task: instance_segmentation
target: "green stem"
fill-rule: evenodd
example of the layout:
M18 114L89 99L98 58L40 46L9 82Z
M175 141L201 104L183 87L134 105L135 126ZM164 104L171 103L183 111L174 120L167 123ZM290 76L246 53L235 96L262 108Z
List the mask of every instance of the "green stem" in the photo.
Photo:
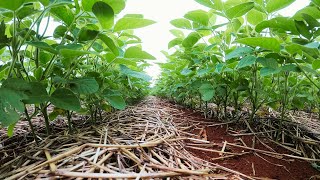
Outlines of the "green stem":
M32 134L34 139L37 145L39 143L37 138L36 135L34 128L34 127L31 120L33 116L29 116L26 106L24 111L26 116L26 118L27 120L31 129ZM34 114L36 114L35 112ZM35 111L36 113L36 110Z
M47 105L43 104L41 106L41 111L43 115L45 121L46 131L47 135L49 136L51 134L50 121L48 115L47 109Z
M16 33L16 11L14 11L13 14L13 31L12 42L11 47L12 45L12 62L9 69L8 76L7 76L8 78L11 77L12 71L13 71L18 58L17 52L18 52L17 46L18 46L17 42Z

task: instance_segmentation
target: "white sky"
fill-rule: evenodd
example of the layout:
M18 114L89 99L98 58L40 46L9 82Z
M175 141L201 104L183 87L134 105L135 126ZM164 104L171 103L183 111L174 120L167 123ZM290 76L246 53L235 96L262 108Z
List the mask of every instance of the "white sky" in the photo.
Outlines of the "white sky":
M199 9L208 10L208 8L197 3L193 0L127 0L126 7L122 13L123 14L143 14L145 18L150 19L157 21L157 23L151 26L140 29L135 30L135 34L141 38L143 42L143 49L150 53L157 58L157 62L164 62L166 59L164 55L160 51L164 50L167 51L167 44L175 37L168 31L175 28L170 24L171 20L178 18L182 18L186 13L190 11ZM292 5L280 11L282 15L287 16L291 16L300 9L306 6L310 3L310 0L297 0ZM155 64L147 69L147 73L155 79L159 76L160 72L160 68Z

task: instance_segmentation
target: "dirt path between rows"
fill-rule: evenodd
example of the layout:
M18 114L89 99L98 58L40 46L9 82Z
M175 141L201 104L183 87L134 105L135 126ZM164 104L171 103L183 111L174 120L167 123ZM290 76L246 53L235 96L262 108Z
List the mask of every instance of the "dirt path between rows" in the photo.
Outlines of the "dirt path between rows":
M73 119L78 129L72 134L66 132L67 128L63 130L61 126L65 126L60 119L56 126L53 122L54 135L47 137L39 130L38 134L40 143L38 145L32 140L32 136L28 132L28 125L21 121L17 126L17 134L11 138L4 137L5 130L0 130L0 179L39 179L44 178L61 179L161 179L168 177L183 179L305 179L316 178L320 173L313 168L308 162L273 154L256 139L252 136L233 136L242 130L231 125L223 125L219 122L204 119L199 113L154 97L149 97L144 101L123 111L118 111L112 114L104 115L104 119L94 126L82 119L86 118ZM262 141L267 144L278 154L291 154L284 149L266 140ZM257 152L257 148L266 152Z

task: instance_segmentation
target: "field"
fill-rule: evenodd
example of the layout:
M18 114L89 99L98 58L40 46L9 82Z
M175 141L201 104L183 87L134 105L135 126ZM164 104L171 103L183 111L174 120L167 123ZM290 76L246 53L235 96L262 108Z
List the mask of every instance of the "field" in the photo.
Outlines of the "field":
M313 0L289 17L282 16L279 11L293 4L296 0L194 0L204 8L188 12L182 17L174 17L170 22L173 27L170 31L174 37L168 44L168 51L162 51L167 61L163 63L146 51L141 38L135 35L135 29L146 28L157 23L141 14L123 14L127 0L1 0L0 5L0 179L213 179L320 179L320 159L320 0ZM154 62L161 68L161 75L153 80L145 71Z

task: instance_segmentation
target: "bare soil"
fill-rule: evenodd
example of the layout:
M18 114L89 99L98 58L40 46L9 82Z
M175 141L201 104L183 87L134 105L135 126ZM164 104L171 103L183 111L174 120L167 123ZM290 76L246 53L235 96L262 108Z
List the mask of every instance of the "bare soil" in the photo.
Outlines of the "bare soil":
M302 160L283 158L285 157L273 157L261 153L257 153L236 147L227 147L226 151L232 153L237 153L250 152L247 154L230 158L222 159L219 153L187 148L186 149L196 156L210 162L215 163L255 178L256 179L268 179L291 180L316 179L320 179L320 172L313 168L309 162ZM253 136L238 136L236 137L231 135L230 130L234 130L231 132L243 132L244 129L235 124L231 124L214 126L209 126L211 121L213 125L221 122L211 119L205 119L202 113L176 105L172 103L167 102L162 105L167 106L175 107L179 109L175 119L178 124L186 121L192 124L201 123L195 127L188 130L188 132L202 137L204 131L206 135L205 139L218 146L213 147L213 150L221 150L225 141L236 144L243 145L239 139L241 138L244 143L249 147L262 150L271 151L268 149ZM285 154L291 154L293 153L264 138L258 138L264 143L273 149L275 152ZM253 147L253 141L255 142Z

